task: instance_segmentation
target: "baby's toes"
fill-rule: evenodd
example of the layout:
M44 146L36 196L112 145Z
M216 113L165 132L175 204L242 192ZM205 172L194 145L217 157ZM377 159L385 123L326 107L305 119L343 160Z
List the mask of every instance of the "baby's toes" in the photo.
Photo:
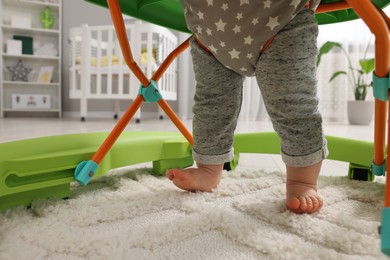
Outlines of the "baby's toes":
M305 212L307 211L309 206L311 203L309 205L307 198L303 196L301 196L298 198L300 202L299 209Z
M323 204L323 203L322 199L318 197L313 196L311 197L310 197L312 201L313 205L312 213L313 212L314 212L322 208Z
M306 209L304 209L301 207L302 210L306 212L311 212L313 210L314 206L314 204L311 198L312 197L305 197L304 200L305 198L306 205Z

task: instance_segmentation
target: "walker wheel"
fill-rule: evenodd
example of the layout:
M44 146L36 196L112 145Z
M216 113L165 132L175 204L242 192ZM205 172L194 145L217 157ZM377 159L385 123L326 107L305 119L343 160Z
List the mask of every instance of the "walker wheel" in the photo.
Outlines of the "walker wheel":
M81 117L80 120L81 122L85 122L85 117Z
M354 164L350 164L349 166L348 175L349 179L353 180L366 181L373 181L375 177L375 176L370 168L363 166L356 165Z
M114 114L113 118L116 119L118 119L118 114Z
M229 171L231 170L230 163L231 162L225 162L223 168L224 170Z
M138 117L135 121L136 124L139 124L141 121Z
M159 118L161 120L163 120L164 119L163 115L160 115Z
M239 154L234 154L234 156L233 160L229 162L225 162L224 165L223 169L227 171L229 171L233 170L237 167L239 159Z

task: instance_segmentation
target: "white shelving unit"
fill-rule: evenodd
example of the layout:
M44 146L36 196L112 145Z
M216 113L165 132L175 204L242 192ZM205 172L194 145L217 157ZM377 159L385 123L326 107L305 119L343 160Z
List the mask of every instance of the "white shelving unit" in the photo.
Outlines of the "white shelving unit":
M61 29L62 25L61 8L61 0L0 0L0 39L1 47L0 52L1 56L0 63L0 117L23 116L56 116L61 117ZM7 40L13 40L14 36L19 36L32 38L33 48L33 54L10 54L7 49ZM27 75L28 81L12 81L12 73L6 68L15 66L21 60L24 67L33 70ZM40 21L40 16L42 12L48 6L54 19L54 23L49 29L45 29ZM52 79L48 82L39 81L39 74L43 67L53 67ZM30 104L29 101L26 107L21 101L21 105L16 105L16 96L18 103L21 99L18 95L35 99L40 98L45 99L43 107L41 101ZM46 52L38 49L51 44L57 50L57 54L53 54L53 51ZM49 55L41 54L43 53L49 53Z

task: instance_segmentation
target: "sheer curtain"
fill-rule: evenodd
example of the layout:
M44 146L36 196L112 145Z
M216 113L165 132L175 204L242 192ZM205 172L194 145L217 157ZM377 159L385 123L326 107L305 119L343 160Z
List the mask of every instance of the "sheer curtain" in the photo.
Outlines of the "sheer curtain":
M317 69L318 89L318 95L320 99L320 109L325 120L339 122L347 122L346 111L347 100L353 100L353 90L347 76L341 75L331 82L329 80L333 73L340 70L348 72L349 66L344 53L338 49L335 49L324 56L320 64ZM318 39L318 45L319 47L327 41L335 41L341 43L343 47L347 52L350 58L353 67L358 68L359 66L358 60L364 57L368 44L369 46L366 58L370 58L374 57L374 38L365 24L360 20L330 25L324 25L320 26L320 31ZM372 99L372 89L369 89L367 99Z

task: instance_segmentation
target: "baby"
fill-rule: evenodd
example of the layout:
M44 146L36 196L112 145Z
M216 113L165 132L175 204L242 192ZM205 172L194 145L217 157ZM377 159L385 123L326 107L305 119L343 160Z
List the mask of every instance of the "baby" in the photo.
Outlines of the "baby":
M194 138L193 157L197 164L196 168L174 169L167 171L167 177L178 187L185 190L210 192L217 187L220 181L224 163L233 160L233 138L242 101L243 82L245 77L255 76L261 91L267 111L271 119L274 128L281 140L281 155L286 167L287 176L286 185L286 208L295 213L312 213L318 211L324 203L317 192L317 181L323 160L328 154L327 146L322 127L322 119L318 109L318 99L316 95L316 63L318 26L314 12L320 0L199 0L182 0L188 27L195 35L191 41L191 51L197 85L194 100L193 134Z

